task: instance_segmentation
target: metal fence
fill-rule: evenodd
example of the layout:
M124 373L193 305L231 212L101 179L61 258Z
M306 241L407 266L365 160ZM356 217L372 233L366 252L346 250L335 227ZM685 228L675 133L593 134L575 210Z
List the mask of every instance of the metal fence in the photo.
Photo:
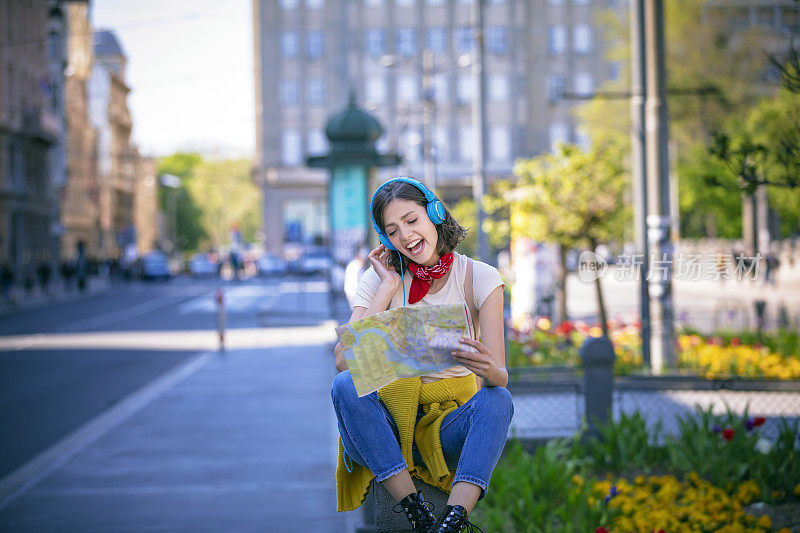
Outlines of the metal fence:
M777 433L782 417L791 421L800 421L800 380L787 381L743 379L711 380L690 376L614 377L611 411L616 421L622 413L629 415L638 412L643 416L649 428L654 429L660 423L663 435L676 434L679 429L678 420L690 416L697 416L697 408L711 409L714 414L723 414L729 411L742 416L762 416L768 419L760 431L764 436L774 437ZM515 413L508 436L523 439L542 439L571 436L582 429L587 408L585 391L587 387L580 367L572 368L552 368L510 369L509 389L513 397ZM593 405L590 400L589 411L598 412L608 408L601 405Z

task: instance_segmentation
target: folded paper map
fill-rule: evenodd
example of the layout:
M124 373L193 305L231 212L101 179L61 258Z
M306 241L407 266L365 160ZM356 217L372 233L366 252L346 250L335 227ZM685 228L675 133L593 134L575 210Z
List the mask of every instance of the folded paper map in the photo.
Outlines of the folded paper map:
M470 318L466 303L395 308L336 327L336 331L358 395L364 396L399 378L419 376L439 371L455 365L451 351L458 349L474 351L470 346L459 344L459 338L470 337Z

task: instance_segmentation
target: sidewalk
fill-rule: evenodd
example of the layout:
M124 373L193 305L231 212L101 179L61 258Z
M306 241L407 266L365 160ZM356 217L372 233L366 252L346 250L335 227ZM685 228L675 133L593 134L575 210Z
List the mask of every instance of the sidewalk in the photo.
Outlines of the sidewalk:
M78 291L75 281L71 291L65 291L61 279L57 277L50 285L50 294L43 293L38 285L29 293L19 286L12 287L13 302L0 299L0 317L21 311L34 309L47 306L56 303L73 301L109 291L112 287L106 277L90 276L87 281L86 291Z
M125 532L157 531L308 532L352 532L355 513L335 513L336 427L329 392L334 370L331 361L332 322L301 330L303 345L233 351L223 355L212 352L202 353L106 412L54 448L44 461L28 470L26 484L8 497L8 478L0 481L0 529L14 532L82 531ZM272 329L270 334L281 339L291 328Z

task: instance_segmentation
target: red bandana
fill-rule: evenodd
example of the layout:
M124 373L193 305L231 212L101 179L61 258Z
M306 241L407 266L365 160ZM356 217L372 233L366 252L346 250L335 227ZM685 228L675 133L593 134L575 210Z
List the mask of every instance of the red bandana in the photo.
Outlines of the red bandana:
M438 279L444 276L449 271L453 261L453 254L450 252L441 256L437 264L431 267L423 266L411 261L408 266L413 276L413 280L410 289L408 303L413 304L421 300L427 294L430 289L433 279Z

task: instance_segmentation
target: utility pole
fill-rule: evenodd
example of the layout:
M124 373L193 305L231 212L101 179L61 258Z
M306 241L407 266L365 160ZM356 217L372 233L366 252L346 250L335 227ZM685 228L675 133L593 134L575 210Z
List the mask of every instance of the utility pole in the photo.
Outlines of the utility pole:
M484 65L485 53L484 30L484 0L472 0L475 43L474 59L472 63L473 87L472 121L474 140L473 169L473 197L476 203L477 209L478 260L489 262L488 238L483 229L486 216L482 202L486 189L485 161L486 157L486 131L484 118L486 104L485 100L486 84Z
M634 219L636 254L642 254L642 260L639 272L639 310L641 325L640 334L644 366L649 366L651 362L650 351L651 334L650 313L650 300L648 288L647 274L649 270L649 251L646 222L647 214L647 183L645 117L645 100L646 96L645 67L644 0L629 0L631 51L631 111L632 177L634 193Z
M663 0L645 0L644 5L645 36L646 88L645 106L646 112L647 210L647 231L650 248L656 255L653 263L658 265L650 274L649 287L650 295L654 297L653 303L651 354L651 366L653 373L659 374L664 366L675 368L677 362L674 347L674 333L671 277L672 272L673 247L671 237L670 199L666 86Z

